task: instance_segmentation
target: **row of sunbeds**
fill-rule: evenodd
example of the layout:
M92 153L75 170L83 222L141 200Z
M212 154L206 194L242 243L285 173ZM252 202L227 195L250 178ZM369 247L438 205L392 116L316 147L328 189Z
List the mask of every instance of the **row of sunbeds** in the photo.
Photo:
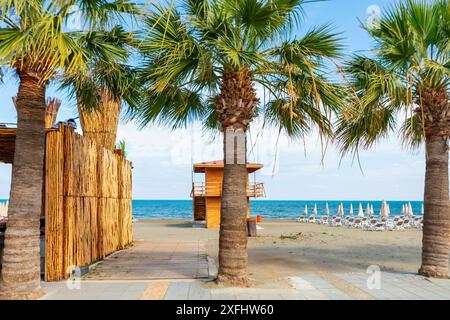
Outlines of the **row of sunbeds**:
M343 226L355 229L360 229L370 231L386 231L402 230L411 228L422 229L423 225L423 216L397 216L390 218L386 217L382 218L378 218L373 216L369 217L336 216L323 216L317 217L313 215L308 217L304 215L297 218L297 222L329 225L335 227L339 227Z

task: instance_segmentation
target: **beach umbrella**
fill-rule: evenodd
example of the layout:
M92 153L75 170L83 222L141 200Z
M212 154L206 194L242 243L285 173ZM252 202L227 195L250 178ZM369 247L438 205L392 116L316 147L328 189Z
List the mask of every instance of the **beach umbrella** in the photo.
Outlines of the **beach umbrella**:
M369 203L367 203L366 210L365 212L367 217L369 217L371 214L371 208Z
M401 214L404 215L405 215L406 211L405 206L403 203L402 208Z
M340 204L341 208L341 216L344 216L345 215L345 211L343 203Z
M354 212L352 203L351 202L349 212L350 216L353 216Z
M410 201L408 204L408 214L411 216L415 215L414 214L411 203Z
M363 218L364 216L363 208L361 203L359 203L358 213L358 217Z
M317 212L318 214L317 210L317 206L318 205L314 204L313 215L316 216L317 216Z
M371 208L371 215L374 215L374 208L372 203Z
M387 202L383 201L381 206L380 213L380 217L383 218L387 216L387 208L386 203Z
M4 202L0 203L0 215L1 217L5 217L7 216L8 206L7 208L7 203L2 203Z
M327 202L325 206L325 213L326 215L330 215L330 212L328 202Z
M421 209L421 215L424 215L424 206L422 202Z
M304 212L305 215L308 215L308 207L309 206L305 205Z
M404 215L407 216L409 215L409 209L408 204L405 203L404 206L405 210L404 208Z

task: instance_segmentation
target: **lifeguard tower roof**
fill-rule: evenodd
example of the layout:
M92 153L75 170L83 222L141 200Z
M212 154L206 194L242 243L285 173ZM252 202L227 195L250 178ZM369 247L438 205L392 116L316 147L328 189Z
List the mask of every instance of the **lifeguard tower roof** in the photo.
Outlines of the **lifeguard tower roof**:
M202 162L194 164L193 167L195 173L205 173L205 169L208 168L223 168L224 166L224 161L222 160L218 160L214 161ZM247 169L248 173L252 173L262 168L263 168L263 164L257 163L251 163L247 162Z

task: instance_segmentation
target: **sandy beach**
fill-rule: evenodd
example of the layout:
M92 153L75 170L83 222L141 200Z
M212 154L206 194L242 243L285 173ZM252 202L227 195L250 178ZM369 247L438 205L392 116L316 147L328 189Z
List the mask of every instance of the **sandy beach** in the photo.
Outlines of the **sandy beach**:
M267 221L259 224L264 230L258 230L257 238L249 238L248 246L249 258L249 274L255 286L288 287L288 277L300 275L313 272L318 273L323 272L327 274L350 272L365 272L368 266L377 265L384 271L416 272L420 265L421 231L414 229L399 231L371 232L340 227L333 227L289 221ZM139 221L134 224L134 240L205 240L208 255L217 260L219 231L215 229L193 228L190 221L176 220L172 221Z

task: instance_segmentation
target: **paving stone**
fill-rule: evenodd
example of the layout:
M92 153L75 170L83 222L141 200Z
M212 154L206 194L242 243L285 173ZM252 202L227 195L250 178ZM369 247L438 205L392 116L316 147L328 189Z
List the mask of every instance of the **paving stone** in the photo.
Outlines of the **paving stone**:
M186 300L188 297L190 283L180 282L173 282L169 287L164 298L166 300Z
M283 300L306 300L306 296L305 296L301 294L297 293L298 294L281 294Z
M190 286L188 294L188 300L211 300L211 294L209 289L205 289L203 288L199 285L195 283L192 283Z
M323 279L319 276L315 275L305 275L307 276L302 276L302 278L310 283L314 288L319 289L330 289L334 288L333 285L332 285Z
M333 288L334 289L323 289L319 291L324 294L329 298L332 300L351 300L351 297L337 289Z
M258 295L247 293L239 293L235 295L237 300L262 300L264 299L259 299Z
M297 290L316 290L316 288L309 282L300 277L291 277L290 280L293 287L294 288Z
M256 296L256 299L249 299L252 300L282 300L284 299L281 293L283 291L281 290L280 289L280 294L261 294Z
M163 300L166 293L170 285L170 282L166 281L162 282L158 282L149 284L139 298L141 300Z
M234 300L238 299L234 295L225 293L217 293L211 292L211 296L212 300Z

